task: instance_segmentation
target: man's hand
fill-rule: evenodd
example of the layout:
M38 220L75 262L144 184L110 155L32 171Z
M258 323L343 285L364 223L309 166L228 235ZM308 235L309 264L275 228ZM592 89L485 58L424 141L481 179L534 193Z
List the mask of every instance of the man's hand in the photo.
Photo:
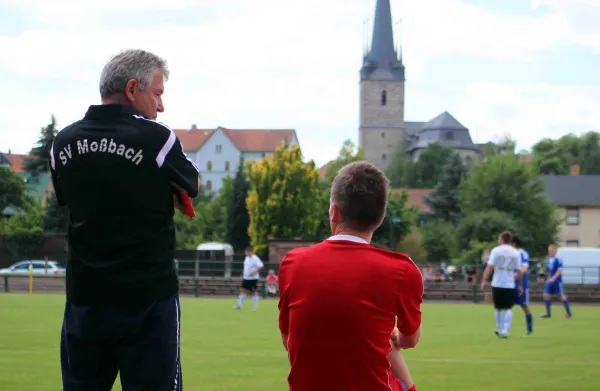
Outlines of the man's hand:
M484 279L481 283L480 287L482 291L485 290L486 282Z
M394 328L391 335L391 342L394 349L400 349L400 342L402 335L396 326Z

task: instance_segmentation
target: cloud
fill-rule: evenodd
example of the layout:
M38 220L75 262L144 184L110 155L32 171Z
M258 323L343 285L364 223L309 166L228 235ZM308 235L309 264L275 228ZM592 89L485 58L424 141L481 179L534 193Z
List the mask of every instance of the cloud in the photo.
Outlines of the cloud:
M0 77L8 80L0 94L0 148L26 152L35 141L40 127L47 123L54 112L61 127L82 117L89 104L98 103L98 79L103 65L111 55L124 48L138 47L153 51L167 58L172 72L165 96L166 111L160 119L175 128L189 128L193 122L201 127L295 127L306 155L321 164L335 156L346 138L358 139L358 71L361 60L364 20L373 17L375 1L353 0L229 0L225 1L207 0L107 0L99 2L24 0L0 0L0 7L7 6L23 11L41 26L14 36L0 36L0 64ZM599 118L581 108L600 104L600 93L592 87L581 90L576 87L503 85L494 82L493 75L487 80L474 80L456 92L439 96L436 91L413 91L410 86L429 79L450 80L452 75L431 75L428 65L449 54L466 60L474 57L507 63L507 70L512 62L536 62L545 53L569 45L578 45L600 50L597 26L588 19L580 27L581 9L587 14L594 0L580 0L574 7L561 0L537 0L544 11L518 15L502 15L463 0L392 0L395 21L402 18L402 37L404 57L407 67L407 101L419 100L433 107L446 107L465 125L476 124L481 137L505 129L517 129L526 124L531 131L514 133L525 145L563 124L570 129L593 127ZM558 94L554 100L547 94Z

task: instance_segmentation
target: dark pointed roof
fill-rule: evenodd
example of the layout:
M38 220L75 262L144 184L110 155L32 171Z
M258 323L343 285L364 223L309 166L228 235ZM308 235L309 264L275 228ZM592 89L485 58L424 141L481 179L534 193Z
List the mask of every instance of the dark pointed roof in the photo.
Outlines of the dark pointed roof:
M373 33L371 45L363 60L363 65L361 71L361 80L377 80L404 81L405 77L405 69L399 57L394 45L394 38L391 11L390 0L377 0L375 16L373 27Z
M473 143L468 129L459 122L448 112L444 112L426 123L411 122L411 126L406 126L407 148L410 151L427 148L427 146L433 143L438 143L443 146L458 149L466 149L479 151L479 147ZM415 129L420 126L420 130Z
M460 123L449 113L446 111L444 112L428 122L423 126L422 130L468 130Z
M545 175L540 177L543 181L545 185L546 194L551 201L560 206L567 207L596 207L600 206L600 175L582 175L578 176L560 175Z

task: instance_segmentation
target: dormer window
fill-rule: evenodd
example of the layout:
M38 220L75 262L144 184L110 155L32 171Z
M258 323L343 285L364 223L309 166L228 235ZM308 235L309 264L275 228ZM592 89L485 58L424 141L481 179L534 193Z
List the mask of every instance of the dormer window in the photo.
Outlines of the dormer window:
M446 140L453 140L453 133L451 132L446 132L445 136Z

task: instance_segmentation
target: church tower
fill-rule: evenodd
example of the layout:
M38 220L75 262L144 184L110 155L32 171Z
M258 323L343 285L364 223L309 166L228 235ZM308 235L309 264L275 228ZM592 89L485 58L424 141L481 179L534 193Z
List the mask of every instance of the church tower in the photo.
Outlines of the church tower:
M363 58L363 63L360 72L359 146L363 148L365 155L365 159L383 170L387 170L389 162L399 143L403 141L405 136L404 125L405 68L395 47L391 13L390 0L377 0L371 46L366 49Z

